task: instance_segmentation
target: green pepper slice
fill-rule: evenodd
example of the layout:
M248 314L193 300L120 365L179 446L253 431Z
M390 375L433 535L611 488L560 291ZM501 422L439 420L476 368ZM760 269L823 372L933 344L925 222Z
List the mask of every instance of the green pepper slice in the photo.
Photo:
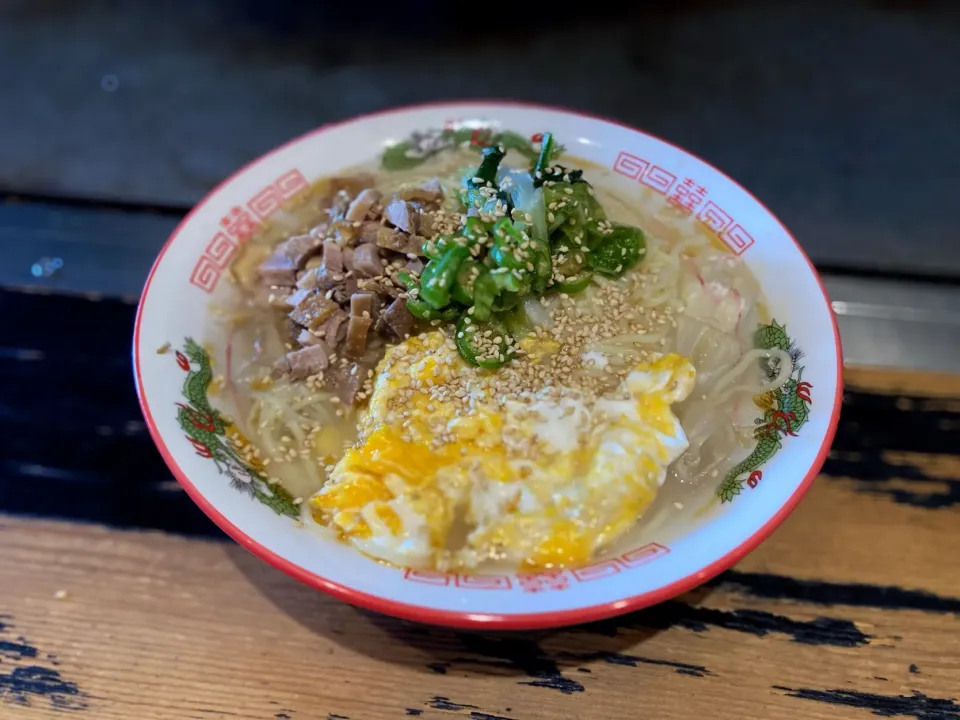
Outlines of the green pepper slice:
M418 299L410 297L406 300L407 307L413 316L424 321L430 321L439 320L443 322L450 322L456 319L461 310L458 306L452 306L440 311L431 307L426 303Z
M480 218L476 216L471 216L467 218L461 231L461 235L466 238L468 246L473 247L482 247L489 243L489 232L488 228Z
M452 297L455 301L467 306L473 305L474 299L474 285L481 272L481 265L471 258L467 258L460 265L457 274L456 279L451 292Z
M637 263L646 250L643 232L638 228L620 225L615 225L612 233L605 236L587 257L588 264L597 272L614 277L620 277Z
M455 244L453 237L449 235L441 235L435 239L424 242L422 250L424 255L431 260L440 259L447 249Z
M487 269L481 267L480 273L476 278L473 285L473 318L478 322L486 322L490 317L493 306L497 298L499 292L499 288L493 277Z
M418 282L409 270L404 269L397 272L394 279L408 291L418 287Z
M575 294L583 291L589 286L593 278L593 272L586 270L573 275L567 276L561 281L556 281L552 287L556 291L568 294Z
M492 317L487 322L474 322L468 313L464 312L458 321L456 327L456 344L460 355L467 363L489 370L494 370L502 366L510 355L507 342L508 334L506 327L497 319Z
M453 245L446 249L441 257L429 261L420 278L420 289L419 298L437 310L443 309L451 302L451 291L456 280L458 271L462 262L469 257L469 250L465 247L458 245Z
M544 174L550 166L551 157L554 150L554 138L551 132L542 133L541 148L539 155L532 171L533 179L535 187L539 187L542 183L544 179Z
M513 310L519 303L521 294L516 292L504 292L493 302L493 310L498 313Z

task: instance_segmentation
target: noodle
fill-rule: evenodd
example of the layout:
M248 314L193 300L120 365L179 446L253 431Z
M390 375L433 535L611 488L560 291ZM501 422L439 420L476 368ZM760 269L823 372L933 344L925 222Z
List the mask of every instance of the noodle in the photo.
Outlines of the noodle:
M780 388L789 378L793 370L793 362L788 353L778 349L752 349L744 354L738 363L725 375L716 382L713 389L717 402L722 402L739 390L748 390L756 395ZM728 389L724 392L725 388L745 372L749 365L761 358L779 360L778 373L772 381L762 382L755 386L747 385L736 386Z
M779 349L752 349L752 338L763 312L761 288L741 261L716 244L689 215L664 207L662 198L651 192L628 201L599 189L597 193L611 221L645 229L646 252L637 268L616 280L595 273L591 286L573 298L579 318L606 318L608 331L580 347L584 362L571 368L580 379L617 381L633 365L664 353L677 353L687 358L696 370L695 391L673 408L690 445L685 454L668 469L669 477L691 485L706 477L713 478L735 466L735 456L751 441L756 419L762 416L751 397L780 389L790 378L795 366L789 353ZM358 414L320 383L311 387L282 380L238 392L244 417L242 431L269 462L270 482L279 482L292 493L306 497L318 491L326 481L329 465L358 438ZM232 339L235 363L230 380L239 388L250 388L250 378L265 373L289 348L279 330L274 313L249 308L256 298L256 283L244 271L258 266L242 256L232 267L242 297L227 320L238 328ZM476 162L472 154L441 154L412 170L394 172L376 186L387 193L436 176L451 187L458 187L466 165ZM522 332L533 339L557 327L551 312L570 298L554 294L524 297L517 309L527 320ZM292 233L306 232L317 217L292 212L283 216L282 224L250 242L245 251L262 258L264 249ZM615 289L650 318L649 324L632 324L604 302L603 293ZM774 377L765 376L760 360L766 360ZM447 198L452 210L459 208L451 193Z

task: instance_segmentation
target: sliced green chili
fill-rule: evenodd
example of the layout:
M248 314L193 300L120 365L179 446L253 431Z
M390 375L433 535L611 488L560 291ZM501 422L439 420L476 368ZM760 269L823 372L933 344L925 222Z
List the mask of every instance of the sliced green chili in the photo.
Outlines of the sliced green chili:
M464 312L456 324L456 344L460 355L466 362L484 369L494 370L502 366L510 356L507 339L509 336L506 328L498 319L491 317L487 322L475 322L469 313Z
M472 216L467 218L461 231L461 235L466 238L467 242L470 247L483 247L489 243L489 232L488 228L480 218L475 216Z
M513 310L519 303L521 294L516 292L511 292L507 291L500 294L495 300L493 304L493 311L498 313Z
M474 260L467 258L461 263L457 273L456 280L452 288L451 295L455 301L467 306L473 305L474 299L474 284L481 271L482 266Z
M556 291L568 294L575 294L583 291L589 286L593 278L593 272L586 270L570 276L565 276L564 280L556 281L552 287Z
M443 322L451 322L456 319L461 311L461 308L454 306L449 307L442 311L435 310L426 303L418 299L411 297L407 299L407 307L413 316L421 320L428 321L439 320Z
M614 277L620 277L637 263L645 253L645 239L642 231L638 228L620 225L615 225L612 232L604 236L587 257L587 261L591 268L600 273Z
M469 257L469 251L466 247L458 245L450 245L440 257L429 261L420 278L420 289L419 298L435 309L440 310L447 306L451 299L451 291L456 280L458 271L462 262Z
M519 305L528 292L540 297L547 291L573 294L586 290L597 272L618 278L635 265L645 254L645 238L639 229L610 223L603 208L580 170L571 170L552 162L562 151L551 133L544 134L531 172L501 169L506 152L500 145L483 148L479 166L463 177L459 197L468 214L457 236L445 235L424 243L424 253L429 259L420 279L405 269L391 275L411 295L406 302L413 316L426 321L456 321L456 345L466 361L491 371L511 358L508 330L516 337L529 332ZM515 201L522 212L512 212ZM505 178L513 178L513 187Z
M424 242L422 250L424 255L429 259L433 260L438 259L443 255L446 249L455 244L453 237L449 235L441 235L435 239Z
M409 270L404 269L397 272L393 278L407 290L411 290L418 287L418 282Z
M500 219L494 224L493 233L493 244L489 252L499 267L522 271L526 270L526 259L522 256L526 253L520 248L527 240L510 219L505 217Z
M477 322L484 322L489 319L494 304L497 298L499 292L499 288L493 277L487 269L480 267L480 273L475 280L473 286L473 301L474 317Z

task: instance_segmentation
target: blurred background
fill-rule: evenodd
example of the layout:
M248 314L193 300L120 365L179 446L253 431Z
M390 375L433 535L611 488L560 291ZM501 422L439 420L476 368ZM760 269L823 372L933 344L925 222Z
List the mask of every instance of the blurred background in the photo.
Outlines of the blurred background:
M323 123L400 104L447 98L511 98L555 104L615 118L686 147L742 182L786 222L824 275L840 317L847 359L860 364L955 370L960 308L960 242L956 229L960 183L960 6L951 2L655 2L620 4L605 0L571 6L421 2L413 4L232 0L152 3L112 0L0 0L0 285L136 299L154 256L180 217L218 181L262 152Z

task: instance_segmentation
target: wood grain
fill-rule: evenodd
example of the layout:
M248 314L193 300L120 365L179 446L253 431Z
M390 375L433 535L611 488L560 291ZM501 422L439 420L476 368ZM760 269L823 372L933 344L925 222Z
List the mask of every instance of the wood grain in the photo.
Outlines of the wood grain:
M859 462L834 460L836 467L866 469L848 476L823 474L799 508L759 549L711 583L671 602L617 619L561 631L495 635L458 632L406 623L349 607L301 585L229 542L144 530L122 530L95 524L0 515L0 717L11 720L65 717L69 713L106 720L208 718L373 720L410 717L491 720L539 718L867 718L874 714L938 720L960 717L960 578L956 558L960 556L960 502L930 506L918 501L917 484L960 485L960 459L954 451L935 453L872 447L878 429L868 425L857 435L848 427L837 435L841 453L859 452ZM957 413L960 379L873 371L850 371L848 424L863 422L862 412L885 423L884 413ZM944 429L945 438L925 438L905 428L899 446L935 448L955 437L956 429ZM904 479L871 478L871 469L903 468ZM910 489L904 498L888 491L893 480Z
M955 634L957 614L869 607L826 607L790 600L764 600L722 585L692 593L663 610L655 608L619 621L561 632L490 637L415 626L357 610L305 588L231 544L11 518L0 529L0 577L17 581L0 594L8 626L3 637L22 636L38 657L14 659L14 667L51 666L47 654L55 655L57 673L80 691L64 699L67 707L86 707L96 718L252 717L304 717L395 718L410 708L424 711L424 717L445 717L450 711L430 706L438 696L492 715L520 718L630 717L641 697L649 717L682 718L712 714L719 717L845 717L847 709L799 700L772 687L846 689L882 695L921 693L930 698L956 693L960 667L960 638ZM7 718L55 716L49 693L32 693L27 704L0 704ZM780 534L740 565L743 572L766 571L767 558L794 550L791 537ZM833 631L791 636L782 617L798 626L835 623ZM693 631L698 609L711 611L730 623ZM788 522L788 528L809 524L820 504L811 503Z

